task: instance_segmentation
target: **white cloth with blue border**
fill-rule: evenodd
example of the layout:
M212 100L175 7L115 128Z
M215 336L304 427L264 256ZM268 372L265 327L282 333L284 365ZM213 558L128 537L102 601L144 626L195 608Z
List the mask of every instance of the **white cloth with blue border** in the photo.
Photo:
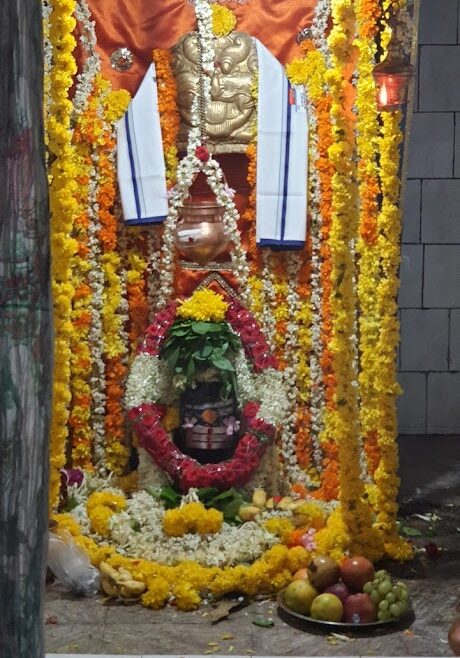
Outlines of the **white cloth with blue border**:
M165 165L159 114L155 66L152 62L137 92L124 115L117 125L117 164L119 188L125 223L129 225L142 225L163 222L168 213L168 204Z
M305 92L302 86L291 85L281 64L256 38L259 71L258 110L256 239L258 245L280 249L302 249L306 240L307 218L308 135L308 123Z
M258 246L279 249L297 249L305 247L307 215L308 133L308 122L304 87L291 85L281 64L258 40L254 39L257 49L259 73L258 98L257 181L256 237ZM168 212L168 201L155 69L152 62L139 89L117 127L117 150L118 180L125 223L130 226L163 222Z

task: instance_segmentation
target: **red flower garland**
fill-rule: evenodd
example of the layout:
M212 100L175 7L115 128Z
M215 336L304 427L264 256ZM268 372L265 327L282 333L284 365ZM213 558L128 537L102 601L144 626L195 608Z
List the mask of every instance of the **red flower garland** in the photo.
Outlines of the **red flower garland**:
M163 405L155 403L146 403L131 409L128 415L135 427L139 439L139 443L150 455L158 466L166 472L183 492L194 486L198 488L212 486L221 490L244 485L251 477L259 465L267 444L275 435L275 427L257 416L261 405L257 402L251 401L244 406L242 414L246 432L239 441L232 459L215 464L202 464L181 452L172 441L161 422L166 409ZM269 347L252 314L234 300L230 304L226 314L226 320L240 337L247 357L253 364L255 372L260 372L270 367L277 368L277 361L270 353ZM158 357L162 343L175 319L177 303L172 301L156 315L153 322L147 330L145 339L138 352Z

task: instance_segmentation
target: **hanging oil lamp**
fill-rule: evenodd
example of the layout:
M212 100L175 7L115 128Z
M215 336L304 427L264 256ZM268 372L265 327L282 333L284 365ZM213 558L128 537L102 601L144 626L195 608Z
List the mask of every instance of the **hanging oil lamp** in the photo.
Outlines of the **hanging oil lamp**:
M406 59L401 45L396 36L396 29L393 27L391 37L385 59L374 67L373 74L377 87L377 106L379 111L396 111L407 102L408 89L410 81L414 74L414 68Z

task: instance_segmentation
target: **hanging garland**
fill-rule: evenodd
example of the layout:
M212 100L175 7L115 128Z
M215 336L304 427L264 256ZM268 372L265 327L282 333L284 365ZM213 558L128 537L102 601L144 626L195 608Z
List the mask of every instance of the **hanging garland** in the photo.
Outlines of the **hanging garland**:
M357 252L359 257L357 289L360 307L359 334L360 369L359 373L360 395L360 418L365 450L370 474L373 475L379 460L379 453L377 443L378 421L378 405L375 388L380 374L376 363L379 334L379 321L376 291L378 287L380 274L380 258L377 244L380 184L379 186L377 154L379 131L376 103L376 87L372 74L377 51L378 22L381 16L381 8L379 0L360 0L357 4L357 15L358 37L355 42L358 49L357 110L357 131L358 175L360 199L359 237L357 245Z
M49 5L52 9L49 18L49 38L52 45L52 65L49 90L50 100L46 125L49 151L53 158L49 173L51 182L49 191L51 219L51 273L54 314L54 345L53 392L50 446L50 508L55 507L58 503L60 484L60 470L65 464L65 451L68 434L69 403L71 398L70 387L70 375L71 305L74 294L71 270L71 260L77 249L77 244L72 235L74 219L78 211L76 173L76 153L71 141L71 117L72 105L68 97L77 68L73 54L76 44L73 34L76 24L73 14L75 10L75 0L50 0Z
M355 27L354 7L346 0L332 0L333 27L329 39L333 69L327 73L332 99L331 112L334 140L329 152L335 171L332 181L332 221L330 243L333 264L332 283L335 292L331 300L333 335L331 347L337 383L335 398L334 424L339 453L340 475L340 515L346 532L334 534L337 529L327 524L332 546L337 546L338 536L353 554L366 554L376 560L382 553L382 547L377 534L372 531L371 509L362 501L364 490L360 469L360 449L358 415L358 406L353 338L354 326L355 292L353 287L354 275L354 265L351 245L357 231L357 190L354 181L356 177L353 148L354 142L354 122L351 110L353 103L351 81L354 54L352 44Z

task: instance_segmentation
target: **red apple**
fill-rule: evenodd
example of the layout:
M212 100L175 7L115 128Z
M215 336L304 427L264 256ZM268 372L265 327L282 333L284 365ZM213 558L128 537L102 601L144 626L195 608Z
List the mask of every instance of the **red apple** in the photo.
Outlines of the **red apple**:
M339 598L344 605L345 600L349 597L351 593L348 587L344 583L340 582L328 587L325 591L325 593L329 593L333 594Z
M354 556L343 560L340 566L340 573L342 581L353 591L357 592L361 592L364 584L374 579L374 568L371 562L367 559L361 556Z
M368 594L362 593L352 595L348 596L344 603L344 614L343 618L344 622L358 624L369 623L375 621L377 617L377 610L375 605Z

